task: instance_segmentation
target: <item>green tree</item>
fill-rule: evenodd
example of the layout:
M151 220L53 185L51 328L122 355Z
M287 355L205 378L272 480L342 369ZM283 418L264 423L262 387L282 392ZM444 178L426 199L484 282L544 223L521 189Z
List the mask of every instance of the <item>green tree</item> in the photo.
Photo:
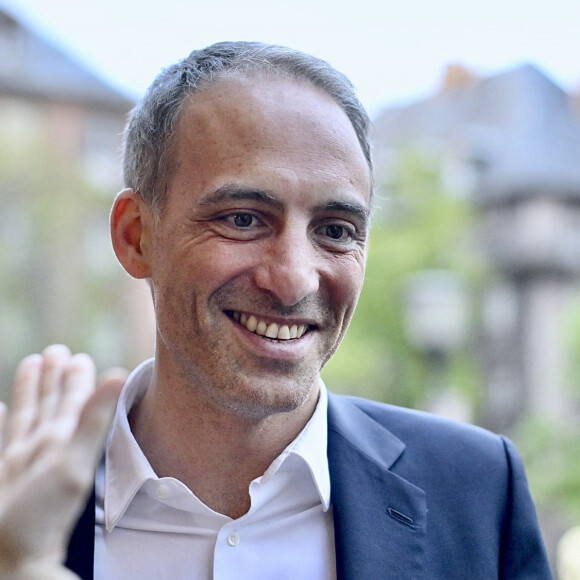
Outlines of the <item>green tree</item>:
M580 461L580 427L574 423L548 421L539 417L526 417L517 428L513 437L519 448L527 473L534 498L542 510L549 511L553 517L556 513L569 527L580 524Z

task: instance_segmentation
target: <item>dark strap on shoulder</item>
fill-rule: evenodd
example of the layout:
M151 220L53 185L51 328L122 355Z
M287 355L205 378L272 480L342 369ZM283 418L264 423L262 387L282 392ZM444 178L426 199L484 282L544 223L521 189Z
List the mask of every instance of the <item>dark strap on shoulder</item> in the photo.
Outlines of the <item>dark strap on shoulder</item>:
M83 580L94 580L94 557L95 535L95 492L93 490L84 511L79 519L71 537L67 552L66 567L78 575Z

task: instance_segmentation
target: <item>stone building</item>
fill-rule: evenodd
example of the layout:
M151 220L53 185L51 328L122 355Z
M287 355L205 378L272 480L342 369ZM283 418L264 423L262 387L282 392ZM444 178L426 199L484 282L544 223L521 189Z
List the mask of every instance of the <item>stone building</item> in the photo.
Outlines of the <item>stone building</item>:
M52 44L6 9L0 4L0 122L3 137L19 143L29 143L41 139L47 141L62 155L81 165L82 170L89 180L106 187L119 186L119 168L118 159L119 137L128 111L132 106L132 99L112 87L70 56Z
M480 422L496 430L510 428L526 411L560 420L577 412L570 394L570 353L564 341L563 325L578 294L580 267L580 123L575 101L539 69L530 65L524 65L481 80L458 66L449 69L444 87L431 97L404 107L386 109L375 119L375 145L379 179L389 179L389 164L400 149L409 146L436 153L478 209L479 221L477 240L493 271L486 286L478 331L486 394L486 407Z
M100 364L130 364L151 351L151 334L141 328L146 314L132 314L136 304L148 299L144 287L134 288L115 263L107 236L108 213L113 197L121 187L119 153L124 123L133 101L44 37L17 14L0 3L0 256L0 377L5 385L20 357L53 341L62 341L94 353Z

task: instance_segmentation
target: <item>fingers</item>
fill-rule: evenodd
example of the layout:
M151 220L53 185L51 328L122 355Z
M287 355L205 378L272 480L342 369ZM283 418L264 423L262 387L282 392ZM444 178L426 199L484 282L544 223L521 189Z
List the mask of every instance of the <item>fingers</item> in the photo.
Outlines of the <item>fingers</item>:
M21 439L29 433L37 417L37 410L40 379L42 368L43 360L41 355L36 354L29 356L22 360L16 371L15 375L12 398L12 405L7 432L7 442Z
M50 429L52 435L66 438L74 432L85 405L95 391L96 371L92 359L86 354L71 355L70 350L62 345L53 345L46 348L41 355L32 355L23 359L15 375L12 407L8 421L7 443L29 438L33 432ZM121 369L111 369L98 381L106 386L105 391L113 390L126 379L127 373ZM114 379L113 387L105 384ZM105 395L99 395L98 400Z
M87 354L78 354L70 356L61 373L62 390L57 410L53 410L55 420L57 419L63 430L69 430L62 435L70 435L76 427L79 417L84 406L95 390L96 378L96 370L92 360Z
M115 411L118 398L126 378L126 373L112 372L109 376L104 378L102 383L86 404L82 412L76 431L69 448L70 465L75 465L77 472L77 476L83 481L90 482L101 456L107 434Z
M119 367L113 367L99 374L97 381L97 389L99 389L105 385L109 380L116 379L120 380L124 383L129 375L128 371L126 369Z
M27 437L32 431L54 419L57 412L69 413L75 408L68 401L86 400L94 388L94 368L91 375L92 363L85 354L81 365L77 364L78 355L72 357L69 349L63 345L53 345L46 348L41 355L32 355L23 359L16 372L14 383L12 411L8 431L8 441L16 441Z
M43 363L39 389L39 409L37 422L40 423L51 418L58 407L64 386L65 386L64 375L68 372L71 359L71 351L64 345L57 344L48 347L42 352L43 359Z
M121 389L128 374L124 369L111 369L103 374L99 381L100 386L95 393L96 371L92 359L86 354L71 355L70 350L62 345L54 345L45 349L41 355L32 355L24 359L19 366L15 376L12 411L9 413L7 443L24 442L19 447L12 445L13 449L21 450L26 440L26 448L35 447L37 453L43 451L45 447L73 439L72 446L91 457L99 453ZM2 430L2 412L0 408L0 435ZM31 453L29 459L35 459Z

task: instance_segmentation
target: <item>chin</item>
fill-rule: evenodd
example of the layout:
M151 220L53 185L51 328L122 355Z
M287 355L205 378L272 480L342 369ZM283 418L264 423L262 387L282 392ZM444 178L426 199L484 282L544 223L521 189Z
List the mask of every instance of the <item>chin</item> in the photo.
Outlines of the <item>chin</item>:
M233 388L232 396L222 402L234 413L250 418L263 419L272 415L284 413L291 413L300 409L310 400L316 381L310 380L306 383L295 379L283 379L279 375L270 378L245 382L238 380Z

